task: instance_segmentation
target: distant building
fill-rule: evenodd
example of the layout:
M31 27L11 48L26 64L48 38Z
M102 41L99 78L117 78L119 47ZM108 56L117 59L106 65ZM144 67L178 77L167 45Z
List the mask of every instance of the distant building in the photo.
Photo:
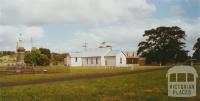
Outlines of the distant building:
M69 54L70 57L65 58L65 65L72 66L119 66L121 67L126 66L126 58L125 54L121 51L117 50L113 50L109 47L100 47L102 48L91 49L80 52L73 52Z
M144 65L145 63L145 58L142 58L138 56L133 52L123 52L119 50L112 50L112 46L107 44L106 42L102 42L98 48L92 49L87 49L86 43L84 46L85 50L80 52L73 52L69 53L69 54L64 60L64 64L67 66L111 66L122 67L129 66L140 65Z
M126 60L127 66L141 66L145 65L145 61L146 59L141 57L136 54L136 52L124 52L126 56Z
M124 52L117 50L112 50L111 48L107 47L104 48L100 47L102 48L91 49L80 52L73 52L69 53L69 54L64 60L65 65L68 66L114 66L118 67L133 66L141 66L145 65L145 58L142 58L138 56L133 52Z

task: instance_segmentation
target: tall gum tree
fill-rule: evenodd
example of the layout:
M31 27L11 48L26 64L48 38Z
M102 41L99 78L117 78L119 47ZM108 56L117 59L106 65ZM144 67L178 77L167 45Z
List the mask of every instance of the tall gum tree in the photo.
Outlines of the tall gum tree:
M146 57L146 62L149 64L153 63L162 64L173 63L182 62L186 60L187 58L188 51L184 50L185 46L185 45L184 41L186 36L185 31L184 31L180 28L176 26L168 27L163 26L154 29L146 30L143 35L144 39L145 38L147 39L145 41L141 41L138 45L139 48L138 49L137 54L142 56L145 57Z
M200 61L200 38L198 38L196 43L194 44L193 48L194 52L193 55L193 59L197 59L195 60Z

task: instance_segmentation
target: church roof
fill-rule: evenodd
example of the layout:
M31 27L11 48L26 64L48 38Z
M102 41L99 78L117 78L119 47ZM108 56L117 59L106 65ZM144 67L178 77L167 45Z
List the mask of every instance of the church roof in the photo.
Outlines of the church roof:
M94 49L90 49L80 52L74 52L70 53L70 56L73 57L97 57L104 56L110 52L112 50L109 48L98 48Z
M109 52L106 56L116 56L118 54L122 52L118 50L113 50Z

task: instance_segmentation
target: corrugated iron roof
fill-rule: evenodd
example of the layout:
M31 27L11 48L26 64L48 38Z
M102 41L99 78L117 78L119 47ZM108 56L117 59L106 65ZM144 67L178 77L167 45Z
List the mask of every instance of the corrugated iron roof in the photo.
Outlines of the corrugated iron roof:
M73 52L69 53L70 55L70 57L82 57L82 54L79 52Z
M110 52L112 50L108 48L97 48L95 49L89 49L85 51L79 52L74 52L70 53L70 56L73 57L95 57L104 56Z
M106 56L115 56L121 52L122 51L117 50L113 50L109 52Z
M107 48L95 48L97 49L92 49L82 52L82 57L94 57L103 56L107 54L107 53L111 51L111 49Z

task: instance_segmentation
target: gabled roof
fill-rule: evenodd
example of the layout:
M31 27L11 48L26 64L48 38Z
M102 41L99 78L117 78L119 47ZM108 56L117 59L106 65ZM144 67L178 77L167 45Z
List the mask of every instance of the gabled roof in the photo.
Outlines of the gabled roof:
M118 50L117 50L113 50L109 52L106 56L118 56L116 55L122 52Z
M70 55L70 57L82 57L82 54L79 52L73 52L69 53Z
M132 51L123 51L124 55L125 53L126 58L140 58L140 56L138 56L136 52Z
M85 51L82 52L82 57L93 57L104 56L109 52L112 50L108 48L95 48L97 49L92 49Z
M109 48L98 48L94 49L89 49L85 51L73 53L70 53L70 56L73 57L97 57L104 56L110 52L112 50Z

